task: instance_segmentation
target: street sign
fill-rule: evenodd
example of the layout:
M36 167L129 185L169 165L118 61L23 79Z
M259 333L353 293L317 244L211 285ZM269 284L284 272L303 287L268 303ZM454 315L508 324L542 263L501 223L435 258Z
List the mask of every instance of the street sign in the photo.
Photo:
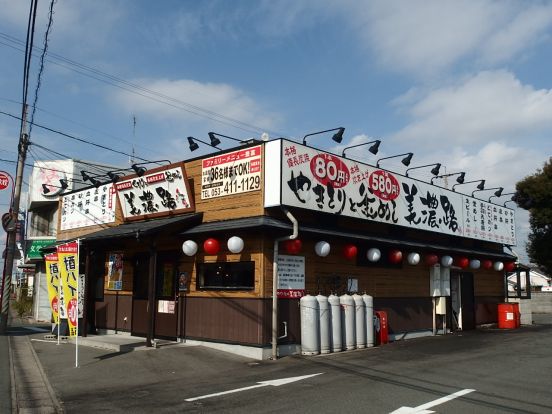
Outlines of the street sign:
M13 231L16 229L17 223L14 216L11 212L9 212L3 214L1 219L2 223L2 228L3 226L4 231L9 232Z
M6 189L9 185L9 176L4 172L0 172L0 190L2 190Z

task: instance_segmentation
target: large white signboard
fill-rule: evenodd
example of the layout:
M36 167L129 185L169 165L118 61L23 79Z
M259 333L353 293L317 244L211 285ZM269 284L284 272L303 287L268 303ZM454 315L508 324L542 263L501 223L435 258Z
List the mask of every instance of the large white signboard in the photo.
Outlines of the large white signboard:
M514 210L510 209L470 197L463 196L463 204L464 232L466 237L468 237L511 245L516 245L515 234Z
M274 171L267 171L267 179L282 179L277 185L280 189L280 204L403 226L418 229L514 245L515 241L515 227L513 210L459 194L446 189L406 177L372 166L344 158L293 142L281 140L281 146L271 142L267 147L266 159L280 156L281 164L280 177L269 177ZM470 216L466 204L466 199L471 205L476 202L476 213ZM269 181L265 185L267 191L274 191ZM274 201L274 197L265 193L265 199ZM485 223L484 231L481 223L484 219Z
M112 184L108 184L95 188L91 188L63 196L62 197L61 222L61 231L101 224L113 223L115 220L115 213L116 199L115 190Z
M202 160L202 184L201 199L208 199L241 193L259 190L261 187L261 146L255 146L227 153L208 158Z
M305 295L305 258L301 256L287 255L278 255L278 281L277 294L278 298L300 298Z
M135 220L150 217L167 215L171 212L186 212L194 209L189 195L190 191L183 165L173 165L157 168L148 172L140 177L136 176L122 180L115 185L125 220Z

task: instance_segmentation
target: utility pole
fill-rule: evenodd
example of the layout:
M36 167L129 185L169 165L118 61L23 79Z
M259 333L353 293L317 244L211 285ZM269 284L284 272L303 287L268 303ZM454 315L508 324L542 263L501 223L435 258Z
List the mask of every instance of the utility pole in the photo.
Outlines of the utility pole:
M16 229L8 232L6 248L2 289L2 305L0 315L0 334L4 334L7 328L9 305L13 267L16 245ZM12 204L10 207L10 213L13 219L17 222L19 217L19 213L22 183L23 183L23 172L26 159L28 145L27 124L27 105L25 104L23 108L22 125L18 147L18 159Z

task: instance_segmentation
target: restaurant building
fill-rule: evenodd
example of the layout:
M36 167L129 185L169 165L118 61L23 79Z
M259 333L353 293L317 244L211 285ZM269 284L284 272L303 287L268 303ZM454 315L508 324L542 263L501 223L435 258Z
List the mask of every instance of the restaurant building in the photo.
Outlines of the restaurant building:
M278 139L267 142L255 141L217 153L124 176L112 176L113 182L61 196L57 241L80 239L81 267L85 274L85 302L82 322L86 332L122 332L145 337L149 346L157 337L201 343L259 358L299 352L301 339L299 300L303 295L365 293L373 297L374 309L387 312L391 340L433 334L443 327L466 330L497 321L497 305L505 299L504 267L512 269L515 257L504 252L504 246L515 245L515 216L511 209L285 139ZM89 203L88 210L75 208L74 199L87 191L107 195L110 207ZM445 312L436 311L436 303L445 304ZM100 217L114 217L110 223Z

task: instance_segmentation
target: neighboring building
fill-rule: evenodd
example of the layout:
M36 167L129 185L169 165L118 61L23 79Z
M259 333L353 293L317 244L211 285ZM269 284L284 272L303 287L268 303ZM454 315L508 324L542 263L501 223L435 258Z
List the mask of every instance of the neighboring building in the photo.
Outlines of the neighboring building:
M21 270L25 271L34 282L28 284L32 289L31 293L33 297L33 317L40 321L51 321L51 311L48 299L47 286L42 248L55 243L59 225L59 194L78 190L90 186L90 184L82 182L81 171L107 171L118 167L103 165L95 165L88 162L74 159L35 161L30 178L28 198L26 244L25 253L17 267Z
M543 286L547 291L552 285L552 277L545 274L537 268L533 266L528 268L529 274L530 285L532 290L542 290ZM517 275L513 273L507 275L508 285L508 291L513 292L516 290L517 282ZM522 277L520 280L520 285L522 290L526 291L526 278Z
M305 293L329 295L356 291L374 296L374 309L387 311L391 339L430 334L445 321L448 327L466 329L497 321L497 304L504 301L505 285L504 263L511 268L516 257L503 252L503 245L515 245L515 219L513 210L283 139L266 142L252 142L241 147L119 178L115 185L116 200L112 223L75 220L74 212L61 208L65 216L58 219L57 241L81 239L81 265L86 274L86 305L83 317L88 332L121 331L149 338L167 338L213 343L261 358L269 357L272 334L273 265L278 264L278 343L280 355L296 351L301 342L299 300ZM63 205L90 191L86 189L63 197ZM298 220L298 241L286 241L294 229L293 220ZM436 312L437 302L446 304Z

